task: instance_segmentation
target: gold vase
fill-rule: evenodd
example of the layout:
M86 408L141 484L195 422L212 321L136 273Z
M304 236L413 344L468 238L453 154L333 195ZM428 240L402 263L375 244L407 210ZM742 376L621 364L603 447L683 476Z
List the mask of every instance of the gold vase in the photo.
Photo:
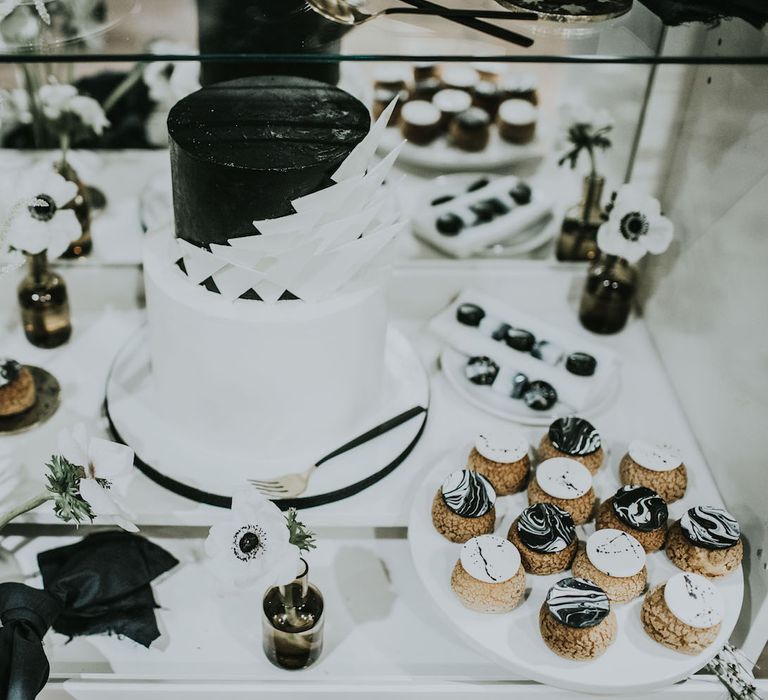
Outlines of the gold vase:
M263 649L270 662L279 667L289 670L299 670L312 665L321 655L323 644L324 616L324 605L323 596L316 586L309 583L307 562L302 559L303 572L290 584L269 589L263 599L262 629L263 633Z
M604 221L602 202L605 181L604 177L591 175L584 178L581 202L568 209L556 245L556 258L561 261L590 261L596 259L600 253L597 244L597 231Z
M27 271L17 290L23 328L28 341L35 346L43 348L55 348L67 342L72 332L67 290L64 279L49 269L46 251L40 253L27 255Z

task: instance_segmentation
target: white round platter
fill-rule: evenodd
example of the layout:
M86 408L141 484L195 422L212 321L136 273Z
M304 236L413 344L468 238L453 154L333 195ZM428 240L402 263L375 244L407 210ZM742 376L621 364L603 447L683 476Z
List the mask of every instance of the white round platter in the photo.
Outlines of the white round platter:
M557 401L550 410L539 411L531 409L520 399L515 399L495 391L489 386L475 385L467 379L464 372L468 357L446 344L440 355L440 366L449 384L468 402L486 412L509 421L530 425L549 425L555 418L575 414L583 414L592 415L605 409L618 396L620 385L620 372L614 368L615 380L606 382L603 390L597 393L593 401L577 410L562 401Z
M426 371L410 342L398 331L390 327L386 339L385 371L380 402L372 404L369 414L360 416L358 424L349 426L337 435L327 435L325 444L303 462L296 454L287 455L285 460L260 462L257 455L242 456L228 453L226 444L214 450L196 441L194 434L180 429L165 416L155 392L149 356L148 331L145 326L117 354L107 383L106 394L109 416L119 437L133 449L141 461L163 476L208 494L229 496L249 479L267 479L302 470L315 461L374 427L412 408L429 406L429 383ZM396 459L417 439L425 419L424 413L328 461L316 470L303 497L322 496L357 483L373 475Z
M530 144L524 145L510 144L501 138L496 127L491 125L489 143L485 149L479 152L464 151L450 144L445 136L441 136L428 145L420 146L406 141L398 157L398 163L402 165L444 172L498 170L521 162L543 158L546 151L540 123L537 128L537 136ZM379 147L380 153L388 153L399 145L403 140L399 128L391 127L386 129Z
M409 545L418 575L442 616L470 646L524 678L571 690L606 695L640 694L671 685L688 677L705 665L724 646L736 624L743 599L743 577L741 568L726 578L712 582L724 595L726 615L716 642L697 656L689 656L664 647L647 636L640 621L642 598L614 607L618 620L618 637L603 655L591 661L576 661L563 658L552 652L541 639L538 620L539 610L550 587L570 572L546 576L527 575L525 599L515 611L499 615L478 613L464 607L452 591L450 584L451 572L460 555L462 545L451 543L437 532L431 521L431 506L433 498L446 475L466 464L468 449L444 455L426 475L416 491L410 515L408 530ZM527 505L525 492L497 499L496 534L505 537L512 522ZM661 551L649 555L647 564L650 586L658 585L679 571ZM602 500L612 494L617 482L606 464L599 472L595 482L596 491ZM688 506L679 501L670 507L671 517L677 518ZM594 530L592 525L576 528L581 540Z
M558 233L559 223L551 216L534 224L525 230L514 234L508 238L490 245L474 253L472 257L489 257L496 258L515 257L538 249L553 239ZM429 203L445 195L457 195L465 192L468 186L479 179L484 177L492 181L502 176L498 173L492 173L477 171L469 173L453 173L440 176L435 178L428 183L420 194L419 202L424 202L423 207L430 207ZM412 225L415 231L418 226L417 220L419 215L414 211L411 215Z

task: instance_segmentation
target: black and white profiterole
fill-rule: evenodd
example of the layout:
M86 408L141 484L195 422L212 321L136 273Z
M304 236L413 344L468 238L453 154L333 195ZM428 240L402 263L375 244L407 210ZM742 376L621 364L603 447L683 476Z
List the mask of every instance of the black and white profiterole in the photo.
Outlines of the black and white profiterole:
M596 452L601 446L601 439L598 432L591 423L584 419L576 417L557 418L551 425L548 434L552 445L561 452L574 456L585 456Z
M526 508L519 517L517 525L518 532L521 542L530 549L542 553L554 553L562 551L572 543L576 536L574 523L571 514L555 505L547 503L537 503Z
M740 538L740 527L737 521L724 509L711 506L698 506L690 509L683 515L680 521L680 526L685 535L694 545L709 549L727 549L737 544Z
M474 384L487 386L493 384L499 372L499 367L491 358L484 356L479 356L470 358L465 368L465 374L468 380Z
M668 517L668 510L666 502L652 489L641 486L626 485L617 491L612 500L613 509L618 519L626 525L638 530L648 532L664 527Z
M468 518L477 518L486 514L495 504L496 495L492 485L485 477L476 472L464 469L455 471L446 478L441 487L441 492L446 506L457 515Z
M171 109L168 119L176 231L178 236L200 247L215 243L226 245L228 239L254 235L253 221L275 218L293 213L292 200L328 186L335 171L369 131L370 117L367 109L359 100L338 88L309 79L287 76L263 76L240 79L207 87L184 98Z
M581 578L570 577L558 581L547 594L546 603L549 613L561 623L571 628L582 629L594 627L604 620L610 612L610 602L606 593L600 587L588 580Z

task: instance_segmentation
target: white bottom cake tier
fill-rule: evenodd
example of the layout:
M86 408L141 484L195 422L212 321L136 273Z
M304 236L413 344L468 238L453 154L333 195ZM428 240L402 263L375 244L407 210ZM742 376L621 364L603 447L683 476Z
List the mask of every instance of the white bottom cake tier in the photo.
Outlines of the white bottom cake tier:
M173 241L170 231L153 233L144 244L144 268L151 365L157 408L165 420L183 431L203 450L222 457L259 462L305 461L319 458L328 442L357 423L358 416L378 401L384 369L384 355L387 313L383 284L378 283L335 294L331 299L310 303L298 300L269 303L241 299L230 301L195 284L179 269L169 251Z

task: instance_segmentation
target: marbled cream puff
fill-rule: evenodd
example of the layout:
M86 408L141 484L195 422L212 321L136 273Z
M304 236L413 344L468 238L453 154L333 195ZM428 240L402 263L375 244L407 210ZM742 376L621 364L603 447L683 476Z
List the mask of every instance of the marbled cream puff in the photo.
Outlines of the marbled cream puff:
M647 487L628 485L620 488L615 494L600 505L596 519L597 529L613 528L627 532L635 537L642 545L647 553L657 551L663 547L667 531L668 510L666 502L653 490Z
M572 516L569 512L549 503L539 503L529 506L514 520L506 536L517 548L520 554L522 563L526 571L535 575L548 575L564 571L570 567L577 552L578 542Z
M593 475L597 472L603 463L605 456L600 435L596 428L588 421L580 417L572 416L557 419L551 424L547 433L543 436L538 449L538 456L542 460L558 457L565 457L581 462Z
M490 482L483 475L462 468L450 474L445 480L433 499L432 510L432 518L434 526L441 534L452 542L463 543L476 536L493 533L495 525L495 506L496 494Z

